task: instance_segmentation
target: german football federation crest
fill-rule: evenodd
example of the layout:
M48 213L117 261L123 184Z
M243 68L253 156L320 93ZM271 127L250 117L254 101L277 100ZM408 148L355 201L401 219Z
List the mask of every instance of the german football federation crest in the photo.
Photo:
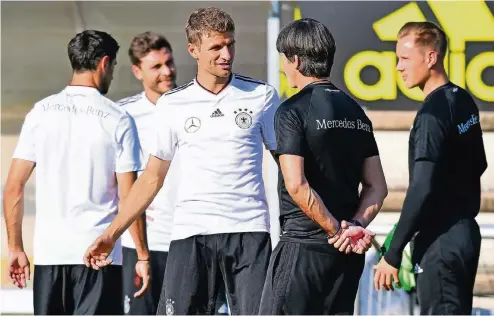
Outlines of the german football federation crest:
M168 299L166 300L166 304L165 311L167 316L175 315L174 314L174 305L173 307L174 301L170 299Z
M235 121L238 126L243 129L245 129L249 128L252 124L252 118L251 114L254 112L247 110L249 109L238 109L238 111L234 111L234 114L236 114Z

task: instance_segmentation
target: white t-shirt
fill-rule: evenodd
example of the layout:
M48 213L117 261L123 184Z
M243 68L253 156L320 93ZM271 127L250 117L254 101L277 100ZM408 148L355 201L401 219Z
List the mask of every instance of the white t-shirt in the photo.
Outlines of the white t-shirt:
M173 222L173 211L175 207L175 203L179 178L177 173L178 163L178 157L175 157L169 169L162 188L146 211L146 225L148 248L153 251L162 251L167 252L169 248L171 233ZM144 92L121 100L116 103L134 118L138 131L139 139L144 155L146 162L149 155L148 151L154 141L154 127L153 129L155 105L147 99ZM128 230L122 236L122 245L129 248L135 248L135 244Z
M174 218L174 226L172 232L172 240L182 239L196 235L260 231L269 233L269 215L262 175L263 141L268 150L274 150L276 146L274 130L274 114L280 102L276 90L271 86L263 82L234 74L229 84L219 94L214 94L201 87L196 80L168 92L159 99L155 115L156 141L150 153L163 160L172 160L177 152L180 156L180 184Z
M83 264L83 255L92 242L105 231L117 213L118 191L115 173L124 173L141 170L142 158L135 124L131 117L113 102L102 95L94 88L79 86L68 86L63 91L39 101L27 115L13 157L36 162L36 213L34 243L34 264L41 265ZM121 264L121 246L119 240L110 256L117 265Z

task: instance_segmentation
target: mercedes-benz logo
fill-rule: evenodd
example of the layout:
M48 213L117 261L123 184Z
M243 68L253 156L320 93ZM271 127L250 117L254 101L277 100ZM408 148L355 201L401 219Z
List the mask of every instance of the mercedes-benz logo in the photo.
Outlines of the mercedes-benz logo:
M185 121L185 125L184 127L186 132L189 133L194 133L200 128L201 124L201 122L199 118L195 117L190 117Z

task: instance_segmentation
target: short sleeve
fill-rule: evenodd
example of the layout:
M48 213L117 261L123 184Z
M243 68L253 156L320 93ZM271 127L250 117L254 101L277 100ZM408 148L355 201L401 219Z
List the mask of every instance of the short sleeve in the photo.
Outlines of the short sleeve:
M36 162L36 147L35 140L36 130L38 126L39 116L35 107L26 115L18 141L17 145L14 151L13 158L16 158Z
M304 127L302 121L294 109L281 109L277 111L275 119L275 126L277 146L276 153L280 155L286 154L293 155L304 156L306 149L306 141Z
M150 147L149 153L154 156L162 160L172 161L175 154L176 147L178 143L178 138L173 123L175 119L173 110L166 102L164 95L158 101L154 115L154 135Z
M366 147L365 158L367 158L380 155L379 154L379 152L377 144L372 126L372 123L369 122L369 123L371 127L371 131L367 133L367 137L366 144L365 149Z
M274 88L268 85L265 104L263 109L262 118L262 126L261 124L262 131L263 141L265 145L268 150L276 150L276 137L274 127L274 117L277 110L280 104L280 100L278 94Z
M115 170L116 173L124 173L138 171L142 170L144 168L142 152L134 119L127 113L121 117L116 128L116 138L117 146Z

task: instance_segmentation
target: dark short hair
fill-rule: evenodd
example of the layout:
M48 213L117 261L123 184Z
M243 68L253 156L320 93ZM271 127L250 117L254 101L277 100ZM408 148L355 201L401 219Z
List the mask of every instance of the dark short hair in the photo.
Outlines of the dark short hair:
M280 32L277 39L276 45L278 52L284 54L289 61L294 62L294 56L298 56L300 62L299 71L303 76L310 77L316 77L320 78L329 77L334 60L335 51L336 51L335 41L332 35L326 26L322 23L316 20L309 18L302 19L293 21L284 27Z
M235 25L233 20L229 14L217 8L210 7L208 8L202 8L195 11L190 15L186 24L186 34L188 42L192 44L196 44L201 43L201 39L203 35L208 35L212 32L224 33L229 32L235 32Z
M138 65L141 63L140 59L147 55L150 52L154 50L160 50L165 48L172 52L172 48L169 42L163 35L157 34L153 32L148 31L135 36L131 43L129 48L128 53L130 60L133 65Z
M75 37L71 39L68 45L68 54L72 68L76 72L81 72L85 71L96 70L98 63L103 56L108 56L112 63L116 58L119 48L117 41L109 34L103 31L91 30L85 30L85 31L78 33Z
M405 24L400 30L398 34L398 39L402 38L408 35L413 34L415 37L415 42L423 46L427 46L433 49L439 54L440 60L444 60L445 55L446 56L448 44L447 37L445 33L439 26L431 22L428 21L424 22L409 22Z

